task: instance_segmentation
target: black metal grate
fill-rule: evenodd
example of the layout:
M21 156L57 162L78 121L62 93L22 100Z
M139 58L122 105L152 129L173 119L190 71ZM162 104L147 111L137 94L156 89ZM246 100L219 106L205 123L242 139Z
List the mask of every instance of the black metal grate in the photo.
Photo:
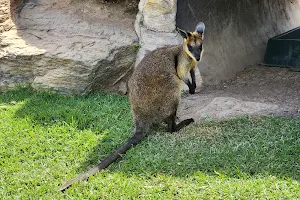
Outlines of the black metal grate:
M264 64L270 66L288 67L296 69L298 71L300 71L300 27L298 27L294 29L287 32L274 37L268 40L268 41L267 47L264 59Z

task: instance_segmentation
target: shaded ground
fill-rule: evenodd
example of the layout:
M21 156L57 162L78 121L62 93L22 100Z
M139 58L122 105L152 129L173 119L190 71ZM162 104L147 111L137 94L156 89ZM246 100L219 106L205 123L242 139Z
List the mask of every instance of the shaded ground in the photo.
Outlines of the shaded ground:
M234 80L226 81L216 86L204 86L198 89L198 92L194 95L188 95L182 99L179 115L182 118L192 117L198 120L209 119L207 120L227 118L244 115L274 115L300 117L300 72L292 71L288 69L282 68L259 66L254 66L246 69L238 74Z

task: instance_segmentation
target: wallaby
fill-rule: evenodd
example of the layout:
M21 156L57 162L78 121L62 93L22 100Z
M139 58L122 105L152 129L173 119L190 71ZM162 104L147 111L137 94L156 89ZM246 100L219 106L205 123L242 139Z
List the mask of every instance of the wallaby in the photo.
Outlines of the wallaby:
M196 86L195 72L195 68L200 60L204 51L202 43L200 45L198 44L196 44L198 42L199 43L196 38L188 37L190 38L189 41L186 41L186 37L182 34L185 34L185 31L183 31L178 28L177 29L178 31L182 36L185 40L184 43L187 43L186 47L184 46L185 49L184 50L188 56L192 58L191 56L196 56L195 59L196 60L190 61L190 65L192 65L190 70L191 82L190 81L188 77L185 77L183 80L187 85L189 89L189 93L192 94L196 93L195 92ZM204 36L204 31L201 35L201 38L203 42ZM187 67L189 65L189 61L185 61ZM205 28L205 27L204 23L203 26L203 32ZM195 45L196 45L196 48L193 48L194 44ZM191 34L192 33L186 32L187 34ZM199 45L198 48L197 49L197 45ZM188 55L191 53L192 53L192 55ZM192 42L195 41L195 44ZM199 56L199 52L200 50L200 54ZM200 25L201 23L197 24ZM196 31L194 32L197 32L197 28Z
M145 137L150 126L155 123L166 122L168 126L168 131L175 132L195 121L192 118L184 120L176 125L176 114L181 95L181 86L182 82L189 72L193 73L193 70L197 65L201 58L203 50L202 44L203 42L205 26L201 21L196 27L195 32L187 32L181 29L177 29L184 39L183 45L171 46L164 47L153 51L143 58L139 65L135 69L128 83L129 89L129 99L131 106L132 113L135 126L135 135L125 144L110 155L98 165L87 172L61 186L60 191L63 191L76 182L87 179L101 170L106 168L128 150L139 143ZM186 83L192 85L192 83L186 81Z

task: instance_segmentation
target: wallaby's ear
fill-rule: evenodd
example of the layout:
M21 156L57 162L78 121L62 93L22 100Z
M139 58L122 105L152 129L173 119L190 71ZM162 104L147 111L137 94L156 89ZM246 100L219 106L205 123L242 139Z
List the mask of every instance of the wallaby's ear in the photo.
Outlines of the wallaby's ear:
M203 35L205 30L205 24L203 22L199 22L196 27L195 32L197 32L201 35Z
M180 34L182 37L186 39L190 36L192 35L190 33L183 30L177 27L176 28L176 29Z

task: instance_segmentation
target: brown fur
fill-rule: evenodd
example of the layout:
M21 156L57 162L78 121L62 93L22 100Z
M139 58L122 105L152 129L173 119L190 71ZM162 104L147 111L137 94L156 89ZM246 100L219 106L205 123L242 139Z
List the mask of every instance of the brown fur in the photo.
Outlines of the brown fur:
M134 72L129 82L129 95L133 117L136 120L146 121L150 124L164 121L168 117L174 112L178 105L180 98L181 86L180 88L181 81L176 73L175 62L175 57L179 55L182 50L182 46L164 47L153 52L143 59L141 63Z

